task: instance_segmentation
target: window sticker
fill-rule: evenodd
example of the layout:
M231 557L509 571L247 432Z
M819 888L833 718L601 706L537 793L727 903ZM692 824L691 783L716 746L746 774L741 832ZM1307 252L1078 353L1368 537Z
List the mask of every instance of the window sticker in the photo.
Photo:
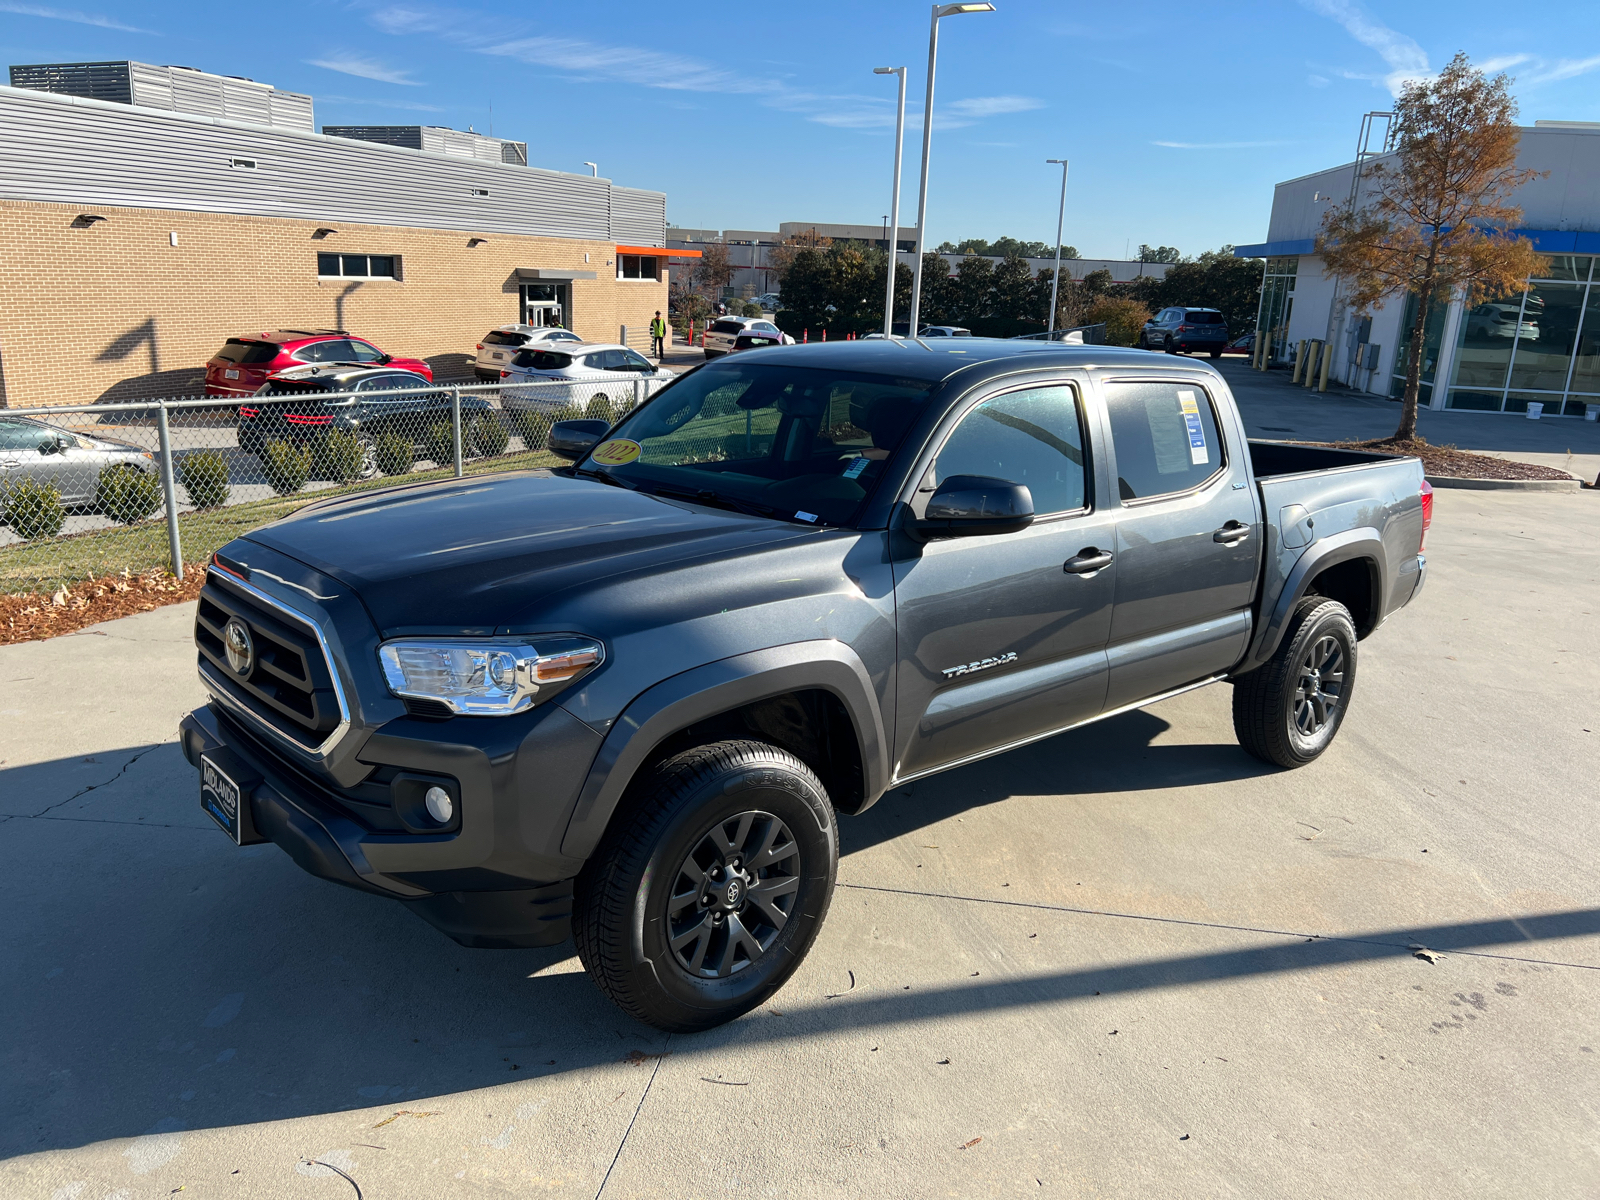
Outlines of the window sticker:
M1209 464L1209 456L1202 424L1200 419L1197 399L1193 391L1179 390L1177 394L1181 410L1188 434L1191 462L1196 465Z
M870 464L870 460L863 456L858 456L849 462L842 474L843 478L854 480L859 478Z
M632 462L638 458L642 452L642 446L638 442L627 439L611 439L600 445L593 451L591 456L595 462L606 466L623 465Z

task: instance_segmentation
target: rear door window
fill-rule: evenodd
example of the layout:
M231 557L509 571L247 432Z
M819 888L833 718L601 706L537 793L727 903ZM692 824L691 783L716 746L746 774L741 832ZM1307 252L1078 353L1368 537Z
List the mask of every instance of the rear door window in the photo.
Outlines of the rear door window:
M1224 466L1224 454L1212 401L1206 391L1195 383L1175 381L1107 382L1105 389L1120 499L1134 501L1192 490L1216 475Z

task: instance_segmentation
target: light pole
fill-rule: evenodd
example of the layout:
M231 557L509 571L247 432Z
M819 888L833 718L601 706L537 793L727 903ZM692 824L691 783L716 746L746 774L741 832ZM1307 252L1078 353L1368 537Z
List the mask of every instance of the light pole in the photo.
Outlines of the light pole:
M985 1L977 3L933 4L930 30L929 61L923 125L923 138L917 221L916 257L909 314L908 336L916 337L918 331L926 221L926 212L935 74L939 20L948 15L995 11L995 4Z
M598 170L597 163L586 161L582 164L591 167L592 177L598 177Z
M1059 164L1063 167L1060 207L1058 213L1058 230L1057 234L1051 305L1047 321L1047 340L1053 340L1054 324L1056 317L1061 265L1061 242L1064 220L1064 203L1067 180L1068 160L1046 160L1048 164Z
M875 74L893 74L898 76L898 101L893 170L891 216L887 218L885 230L888 258L884 325L883 331L886 338L892 336L892 320L897 269L897 250L906 90L907 69L903 67L881 67L873 69ZM913 337L915 332L913 327L908 331Z

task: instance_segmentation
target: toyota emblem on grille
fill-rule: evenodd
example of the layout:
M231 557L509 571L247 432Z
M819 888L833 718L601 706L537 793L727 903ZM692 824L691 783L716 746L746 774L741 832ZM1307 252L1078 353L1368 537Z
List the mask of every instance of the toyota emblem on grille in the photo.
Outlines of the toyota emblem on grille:
M245 623L235 617L229 620L223 630L223 638L226 657L230 668L241 677L247 676L253 668L255 657L255 650L249 630Z

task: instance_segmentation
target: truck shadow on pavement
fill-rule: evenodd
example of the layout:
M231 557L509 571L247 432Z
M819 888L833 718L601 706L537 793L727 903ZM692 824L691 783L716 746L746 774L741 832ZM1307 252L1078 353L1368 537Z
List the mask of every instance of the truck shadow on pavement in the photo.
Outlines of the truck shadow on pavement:
M600 1069L625 1072L640 1053L714 1054L857 1030L1024 1010L1092 997L1409 956L1413 942L1448 951L1523 946L1531 941L1600 934L1600 909L1312 939L1292 931L1225 931L1231 949L1122 964L976 980L952 964L949 983L906 988L872 962L852 962L862 984L846 995L826 997L813 978L784 992L781 1014L766 1009L709 1034L671 1038L636 1024L608 1005L579 970L570 945L536 951L478 951L459 948L396 904L307 877L272 845L237 849L198 811L193 773L171 744L143 752L113 780L83 793L72 760L0 771L0 795L12 777L28 774L28 804L7 803L0 829L0 878L7 882L8 919L0 933L0 1100L8 1117L0 1132L0 1154L9 1157L152 1133L215 1128L351 1110L449 1109L453 1097L499 1084ZM1092 739L1059 739L988 764L983 802L1018 793L1071 788L1061 765L1106 749L1106 737L1145 744L1163 723L1142 713L1108 723ZM1132 788L1226 780L1249 768L1201 746L1165 748L1121 780ZM962 805L962 779L953 776L950 793L907 819L879 816L866 842L895 836ZM47 784L52 769L59 770L58 799Z

